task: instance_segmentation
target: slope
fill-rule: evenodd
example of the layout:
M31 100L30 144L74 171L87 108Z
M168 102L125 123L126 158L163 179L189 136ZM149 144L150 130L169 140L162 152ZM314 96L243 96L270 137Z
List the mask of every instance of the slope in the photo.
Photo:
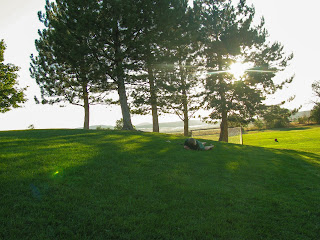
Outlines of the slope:
M0 199L0 239L316 239L320 232L319 217L320 181L319 166L306 160L301 155L316 159L319 155L296 151L296 157L284 150L270 151L270 149L253 146L243 146L214 142L216 146L214 150L205 152L187 151L182 148L183 137L170 135L138 132L65 130L32 130L24 131L0 132L0 191L2 195Z

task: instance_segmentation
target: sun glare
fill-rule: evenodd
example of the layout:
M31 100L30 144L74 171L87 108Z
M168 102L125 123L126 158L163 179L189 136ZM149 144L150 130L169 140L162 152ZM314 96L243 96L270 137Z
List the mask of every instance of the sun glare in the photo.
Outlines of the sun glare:
M248 65L250 64L246 63L237 62L233 64L230 67L230 68L229 72L234 75L235 78L238 79L242 76L243 76L247 69L251 67Z

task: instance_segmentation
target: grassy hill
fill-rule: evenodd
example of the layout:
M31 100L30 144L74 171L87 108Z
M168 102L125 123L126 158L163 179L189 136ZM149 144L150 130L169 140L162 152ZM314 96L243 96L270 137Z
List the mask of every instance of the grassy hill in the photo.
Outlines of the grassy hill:
M320 232L320 212L319 203L320 195L319 152L313 150L260 147L258 140L255 146L230 144L210 141L216 146L213 151L200 152L184 150L182 145L184 138L173 135L120 131L48 130L19 131L0 132L0 239L318 239ZM296 142L302 137L296 134ZM318 138L320 129L316 129ZM280 145L282 140L278 136Z

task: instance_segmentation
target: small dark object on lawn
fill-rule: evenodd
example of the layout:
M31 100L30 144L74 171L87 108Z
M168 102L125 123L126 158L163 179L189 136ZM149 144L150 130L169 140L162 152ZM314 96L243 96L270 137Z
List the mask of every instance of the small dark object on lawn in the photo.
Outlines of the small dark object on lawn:
M275 138L275 142L278 142L277 138L276 140Z

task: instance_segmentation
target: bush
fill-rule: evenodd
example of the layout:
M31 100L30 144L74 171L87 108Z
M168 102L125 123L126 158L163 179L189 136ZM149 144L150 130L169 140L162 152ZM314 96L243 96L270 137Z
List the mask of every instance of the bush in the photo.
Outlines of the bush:
M121 117L121 119L116 121L116 126L115 124L114 130L122 130L123 126L123 120Z
M122 130L123 128L123 118L121 118L121 119L116 121L116 127L115 125L114 130ZM136 130L135 126L132 127Z

